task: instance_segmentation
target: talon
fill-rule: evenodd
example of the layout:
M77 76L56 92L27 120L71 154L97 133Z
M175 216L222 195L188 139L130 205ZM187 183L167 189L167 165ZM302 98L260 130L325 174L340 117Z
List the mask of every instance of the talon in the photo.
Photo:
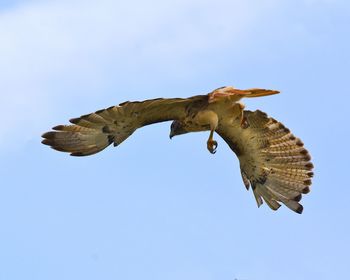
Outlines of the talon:
M246 117L243 116L241 120L240 127L241 125L241 128L245 129L249 127L249 124Z
M215 154L217 149L218 144L217 141L213 140L208 140L207 144L207 148L211 154Z

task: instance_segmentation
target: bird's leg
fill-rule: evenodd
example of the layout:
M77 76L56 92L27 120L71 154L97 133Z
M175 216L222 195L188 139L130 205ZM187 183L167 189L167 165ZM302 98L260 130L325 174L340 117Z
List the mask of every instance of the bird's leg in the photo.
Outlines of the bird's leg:
M241 128L247 128L249 125L247 119L244 115L244 108L245 108L244 104L243 104L239 102L235 103L237 104L239 108L240 118L240 124Z
M218 147L217 140L216 142L213 138L213 136L215 129L211 129L209 137L207 141L207 149L208 149L210 153L214 154L216 153L217 145Z
M210 133L209 137L207 141L207 149L208 149L210 153L214 154L216 151L218 145L216 141L213 138L214 132L216 129L218 125L218 121L219 121L217 114L213 111L209 110L203 110L205 111L201 111L196 115L195 120L198 125L202 125L207 126L209 123L210 129Z

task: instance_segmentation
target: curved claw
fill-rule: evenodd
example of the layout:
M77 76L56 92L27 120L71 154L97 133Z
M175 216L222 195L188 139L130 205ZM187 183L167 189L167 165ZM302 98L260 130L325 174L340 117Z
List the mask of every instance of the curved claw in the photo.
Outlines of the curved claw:
M207 143L207 148L211 154L215 154L217 149L218 145L217 141L213 140L209 140Z
M245 129L249 127L249 124L247 118L244 116L242 116L241 123L240 124L241 128Z

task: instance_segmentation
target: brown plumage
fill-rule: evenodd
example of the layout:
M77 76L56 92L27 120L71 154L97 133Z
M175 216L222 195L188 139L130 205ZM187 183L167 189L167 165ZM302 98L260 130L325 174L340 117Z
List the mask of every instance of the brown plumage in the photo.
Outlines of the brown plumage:
M243 110L244 106L237 102L243 97L257 97L279 93L275 91L259 89L239 90L232 87L224 87L215 90L207 95L200 95L187 98L153 99L140 102L126 102L86 115L70 120L73 125L59 125L41 136L45 139L41 142L59 151L68 152L74 156L82 156L91 155L102 150L111 144L119 145L134 132L137 128L154 123L172 120L170 137L190 132L211 130L210 136L207 143L208 150L212 153L216 152L217 143L213 138L214 130L219 134L236 154L240 162L242 178L247 190L251 185L258 207L265 201L272 210L278 210L281 202L297 213L301 213L303 208L300 202L302 194L308 193L310 189L313 165L310 161L310 156L300 139L296 138L285 126L258 110L254 112Z

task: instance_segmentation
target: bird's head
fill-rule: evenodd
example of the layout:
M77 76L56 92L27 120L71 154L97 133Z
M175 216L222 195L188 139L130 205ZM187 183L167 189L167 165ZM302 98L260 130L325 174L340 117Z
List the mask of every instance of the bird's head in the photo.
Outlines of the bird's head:
M187 131L184 123L180 121L176 120L174 120L171 125L170 136L169 134L170 139L175 136L183 134L190 132L188 131Z

